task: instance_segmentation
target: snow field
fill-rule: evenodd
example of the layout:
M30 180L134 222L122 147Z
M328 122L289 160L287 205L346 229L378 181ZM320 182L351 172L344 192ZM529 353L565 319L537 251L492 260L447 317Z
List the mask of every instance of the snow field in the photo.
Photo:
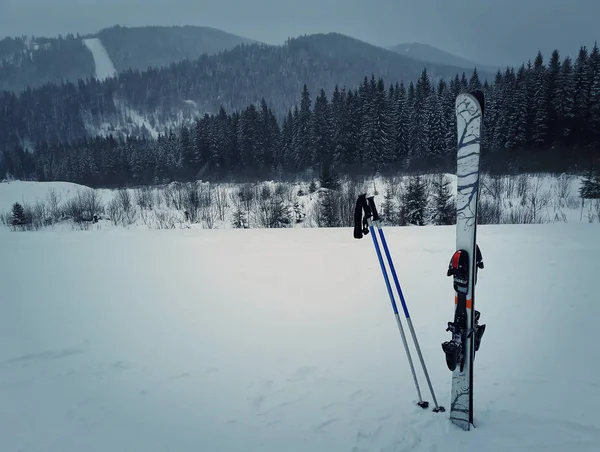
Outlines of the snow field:
M3 257L0 268L4 283L0 322L0 431L5 450L51 451L249 451L445 451L596 451L600 443L599 388L595 324L600 312L596 261L600 251L597 224L480 225L479 240L485 264L476 288L476 306L488 326L475 362L475 402L477 429L466 433L449 424L448 412L437 414L415 407L416 393L370 236L355 241L351 228L151 231L118 229L78 233L47 230L23 235L0 229ZM444 275L454 247L454 227L386 227L385 233L438 399L448 409L451 378L440 345L449 335L444 330L453 313L451 280ZM432 401L416 360L423 396Z

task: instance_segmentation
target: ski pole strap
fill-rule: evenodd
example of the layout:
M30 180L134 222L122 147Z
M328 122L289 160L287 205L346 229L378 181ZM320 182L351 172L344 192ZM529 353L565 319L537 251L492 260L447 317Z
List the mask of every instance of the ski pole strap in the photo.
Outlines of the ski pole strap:
M361 239L365 235L369 234L368 220L371 216L371 210L367 202L366 194L362 194L358 196L355 208L354 217L354 238Z

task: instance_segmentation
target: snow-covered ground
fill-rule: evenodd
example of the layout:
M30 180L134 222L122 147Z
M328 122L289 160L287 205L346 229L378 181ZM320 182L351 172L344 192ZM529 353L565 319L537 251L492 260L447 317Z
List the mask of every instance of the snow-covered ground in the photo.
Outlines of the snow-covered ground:
M600 443L597 325L599 316L597 261L600 251L598 224L480 225L479 240L485 263L477 283L477 306L487 327L475 364L475 430L466 433L449 423L447 414L416 408L416 393L370 236L355 241L351 228L151 231L118 229L89 232L42 231L19 234L0 228L2 289L0 325L0 450L37 452L238 451L407 451L430 452L501 451L596 452ZM445 328L453 313L453 290L445 271L454 248L454 227L386 228L385 232L439 403L448 408L451 379L440 344L449 338ZM424 379L419 371L424 396L431 402Z

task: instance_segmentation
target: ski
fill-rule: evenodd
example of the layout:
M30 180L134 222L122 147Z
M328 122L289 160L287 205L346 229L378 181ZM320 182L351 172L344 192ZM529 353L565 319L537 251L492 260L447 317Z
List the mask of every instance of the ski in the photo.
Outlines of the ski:
M450 421L465 430L469 430L473 422L473 365L475 353L479 348L485 325L479 325L480 313L475 310L475 287L478 269L483 268L482 254L477 244L477 214L479 191L479 169L482 120L484 112L484 97L481 91L477 90L471 93L462 93L457 96L455 104L455 111L457 122L457 184L456 207L457 211L456 230L456 250L450 261L446 276L452 276L455 295L455 309L453 322L449 322L446 331L452 332L451 339L442 344L448 368L452 371L452 381L450 411Z

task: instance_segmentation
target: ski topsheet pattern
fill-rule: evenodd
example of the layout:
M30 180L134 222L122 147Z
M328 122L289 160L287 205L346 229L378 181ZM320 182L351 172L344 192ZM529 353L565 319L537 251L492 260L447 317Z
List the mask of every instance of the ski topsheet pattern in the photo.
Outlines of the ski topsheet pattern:
M450 421L465 430L469 430L473 422L473 363L476 347L477 349L486 325L478 325L479 312L475 311L475 295L474 291L478 268L484 268L481 253L476 243L477 229L477 213L479 190L479 173L481 130L484 105L483 93L479 90L472 93L462 93L457 96L455 107L458 137L457 166L457 187L456 206L457 212L456 235L456 251L450 261L447 276L452 276L455 293L455 313L454 320L448 323L447 331L452 332L452 339L442 344L448 367L452 372L452 383L450 407Z

